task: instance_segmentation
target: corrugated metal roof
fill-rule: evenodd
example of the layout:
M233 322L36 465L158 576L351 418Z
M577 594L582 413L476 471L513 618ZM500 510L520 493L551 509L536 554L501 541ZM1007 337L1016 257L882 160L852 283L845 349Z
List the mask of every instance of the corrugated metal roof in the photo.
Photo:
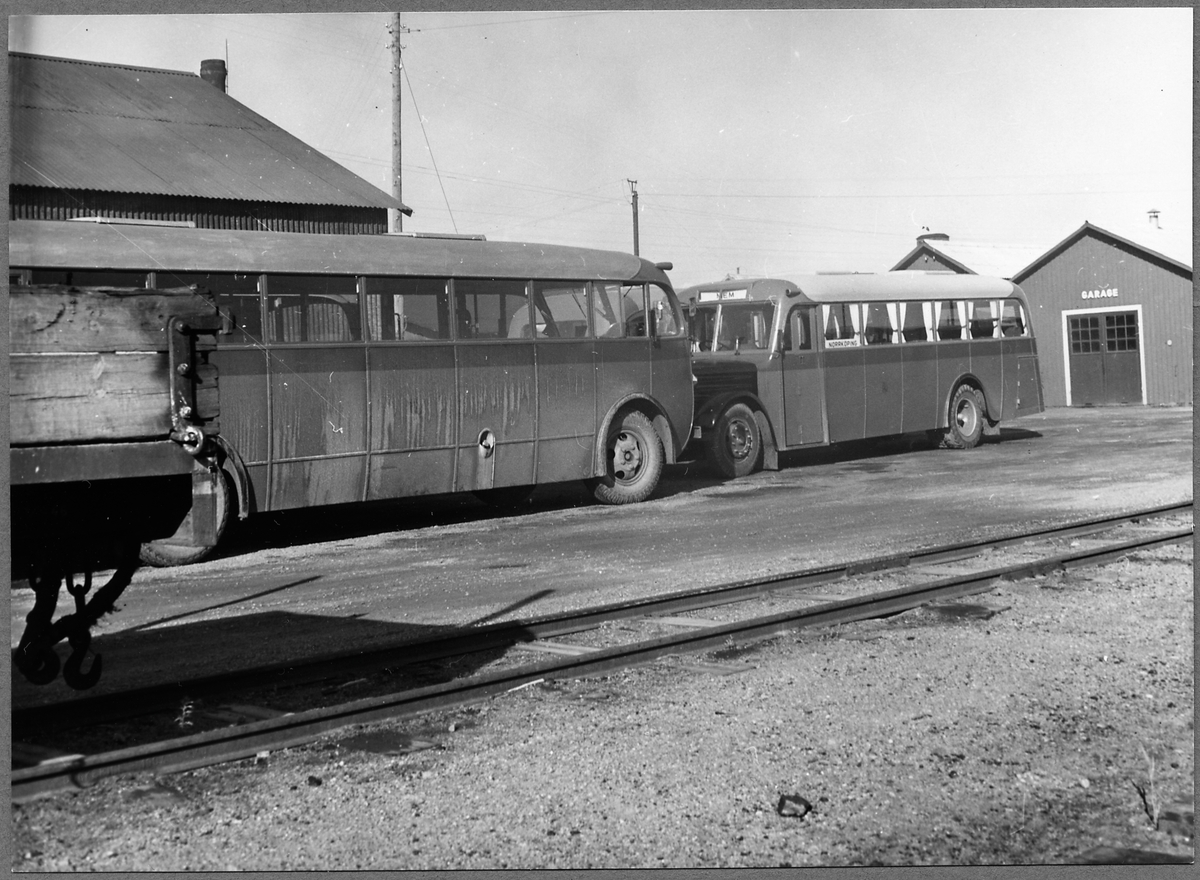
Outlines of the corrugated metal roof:
M9 54L12 125L12 183L18 185L304 204L410 209L197 76L187 72L132 67L16 53Z

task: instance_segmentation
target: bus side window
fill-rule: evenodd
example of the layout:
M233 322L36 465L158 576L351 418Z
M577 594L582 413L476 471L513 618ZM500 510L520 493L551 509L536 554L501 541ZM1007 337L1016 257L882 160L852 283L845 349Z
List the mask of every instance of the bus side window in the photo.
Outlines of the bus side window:
M1000 325L1002 336L1007 337L1016 337L1026 335L1026 326L1020 301L1013 299L1004 299Z
M536 336L540 338L582 338L588 336L588 313L586 282L535 282L533 286L533 300L535 315ZM516 335L510 330L509 336Z
M813 349L810 323L811 307L800 307L792 309L785 327L784 350L808 351Z
M899 306L903 342L927 341L929 337L926 328L922 302L901 302Z
M367 338L372 341L418 342L450 338L449 298L446 279L421 278L367 277L364 281L364 298L367 321Z
M269 275L267 279L267 292L270 342L347 342L360 340L360 319L356 278L344 276Z
M991 338L995 335L996 317L992 309L992 301L969 301L967 305L969 318L970 338Z
M511 279L454 279L453 284L456 315L456 339L485 339L508 338L514 333L522 336L529 323L529 307L526 281Z
M625 335L631 337L644 337L648 335L648 330L645 311L645 285L629 285L622 288L622 307L625 318Z
M888 303L867 303L866 308L866 320L864 328L865 341L867 345L891 344L893 340L893 326Z
M962 338L962 325L959 315L958 303L942 301L934 303L937 325L937 332L939 340L957 340Z
M624 336L624 325L621 315L621 285L614 283L602 283L592 283L591 317L594 336L602 338L618 338Z
M681 335L683 331L683 326L677 303L673 296L668 295L667 291L661 287L653 284L647 286L647 301L652 323L648 332L658 337L673 337Z
M825 339L830 342L837 341L845 341L849 344L858 345L860 316L859 303L835 303L821 306L825 313Z
M233 334L227 338L227 344L257 344L263 341L259 291L259 276L227 273L174 273L158 272L155 282L159 288L186 286L196 286L201 293L206 290L215 296L218 308L222 315L233 317L235 326Z

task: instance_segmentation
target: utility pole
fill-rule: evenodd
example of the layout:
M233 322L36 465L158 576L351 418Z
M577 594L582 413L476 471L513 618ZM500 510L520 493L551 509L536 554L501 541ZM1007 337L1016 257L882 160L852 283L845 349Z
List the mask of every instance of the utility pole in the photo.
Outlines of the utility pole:
M632 191L633 236L633 252L635 256L639 255L638 203L638 194L636 190L637 181L627 179Z
M392 194L397 200L402 202L401 157L401 109L402 87L401 34L407 32L400 23L400 12L392 14L389 30L391 36L392 74ZM403 214L397 209L389 209L389 228L391 232L402 232Z

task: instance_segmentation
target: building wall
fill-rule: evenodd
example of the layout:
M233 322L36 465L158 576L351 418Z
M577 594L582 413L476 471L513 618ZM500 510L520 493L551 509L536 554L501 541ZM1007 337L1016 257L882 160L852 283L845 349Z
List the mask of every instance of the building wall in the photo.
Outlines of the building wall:
M239 200L86 190L69 190L24 186L10 186L10 219L65 220L80 217L99 217L170 221L192 221L199 228L229 229L332 234L385 234L388 230L387 208L380 208L243 201Z
M938 256L927 251L922 251L897 268L907 270L942 271L950 271L961 272L960 268L940 259Z
M1193 400L1192 380L1193 290L1192 273L1155 259L1146 253L1096 236L1083 235L1029 275L1016 279L1029 298L1033 330L1036 337L1046 406L1068 405L1068 370L1065 360L1067 348L1064 342L1064 311L1074 312L1140 308L1140 340L1143 370L1143 402L1152 405L1191 404ZM1099 291L1099 296L1083 294Z

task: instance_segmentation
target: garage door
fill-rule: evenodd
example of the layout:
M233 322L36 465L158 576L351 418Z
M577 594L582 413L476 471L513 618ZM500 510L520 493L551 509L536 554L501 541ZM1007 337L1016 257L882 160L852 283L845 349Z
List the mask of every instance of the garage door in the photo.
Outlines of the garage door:
M1070 352L1070 380L1072 405L1081 406L1142 403L1140 364L1138 312L1131 311L1082 314L1068 317Z

